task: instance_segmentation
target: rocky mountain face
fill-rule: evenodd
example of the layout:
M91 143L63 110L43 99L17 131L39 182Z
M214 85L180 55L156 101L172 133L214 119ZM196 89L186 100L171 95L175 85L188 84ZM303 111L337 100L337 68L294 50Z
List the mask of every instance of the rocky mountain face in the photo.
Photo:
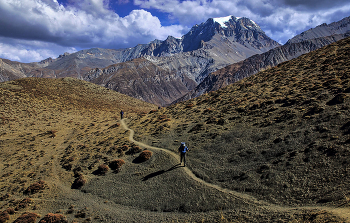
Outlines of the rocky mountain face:
M210 74L194 89L190 92L174 102L184 101L198 96L211 91L217 90L228 85L255 74L262 70L264 70L275 66L281 63L295 58L301 55L315 50L344 38L350 35L350 16L340 21L328 25L324 24L313 29L311 29L289 40L285 45L272 49L265 53L255 55L237 63L230 65Z
M153 95L154 99L146 101L151 102L158 101L158 104L163 105L168 104L170 100L177 99L172 96L179 96L179 94L170 93L166 99L162 92L173 92L173 88L180 89L178 86L186 86L186 90L181 88L180 93L184 94L191 90L197 85L210 73L229 64L240 61L252 55L259 54L267 51L280 45L268 37L256 23L246 18L236 18L232 16L227 18L226 21L218 23L216 19L209 19L204 23L195 26L185 35L180 39L169 36L165 41L156 40L147 45L140 45L128 51L134 50L133 56L139 55L152 62L152 64L176 76L172 81L165 84L160 88L165 91L161 91L156 94L149 92L142 96L135 92L128 92L130 96L135 95L144 99L149 98L146 94ZM105 68L103 73L98 70L91 70L88 75L83 75L83 79L111 88L109 81L115 73L111 73L107 74L109 68ZM129 75L129 82L136 82L132 78L139 75L135 73L135 75ZM138 72L137 69L132 69L127 72ZM148 86L152 89L160 86ZM105 78L98 78L102 73ZM181 83L174 83L175 80ZM117 90L114 87L110 89ZM131 60L128 64L133 63ZM110 78L106 78L109 74Z
M180 97L190 89L193 89L197 84L185 75L179 75L175 72L172 72L166 69L161 68L145 58L139 58L131 61L115 64L103 69L96 68L87 73L83 78L97 84L102 85L108 88L129 96L159 105L168 104Z

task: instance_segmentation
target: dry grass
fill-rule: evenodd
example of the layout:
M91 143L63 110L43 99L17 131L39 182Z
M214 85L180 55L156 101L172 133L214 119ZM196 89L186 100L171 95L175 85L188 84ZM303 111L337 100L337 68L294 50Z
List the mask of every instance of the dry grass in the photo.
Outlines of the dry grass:
M60 214L57 214L49 213L43 217L39 222L40 223L68 223L68 222L65 216L64 216Z

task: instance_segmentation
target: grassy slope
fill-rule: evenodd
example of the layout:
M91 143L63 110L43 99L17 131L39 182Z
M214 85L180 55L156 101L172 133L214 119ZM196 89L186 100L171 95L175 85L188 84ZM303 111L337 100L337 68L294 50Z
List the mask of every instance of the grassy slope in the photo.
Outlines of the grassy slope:
M62 208L66 208L75 203L62 196L79 197L74 190L70 189L75 177L72 170L78 166L82 172L96 169L98 165L114 159L117 147L128 143L125 131L117 126L120 110L124 110L126 117L131 117L141 112L146 112L157 107L154 105L146 103L90 83L71 78L53 79L27 78L9 82L0 83L0 175L0 206L1 210L9 207L16 208L19 201L29 196L32 200L32 207L20 208L16 213L15 217L26 211L35 210L36 213L45 214L49 211L54 212ZM47 186L44 191L32 195L24 193L25 189L39 180L44 180Z
M350 164L349 160L350 128L350 64L350 37L341 41L277 66L215 92L210 93L186 102L177 104L154 112L131 123L139 140L175 151L181 141L187 141L191 150L188 156L190 169L199 177L225 187L250 194L260 199L281 205L302 206L309 205L348 206L350 194L349 187Z
M312 205L342 205L347 208L347 183L348 104L347 93L343 93L345 100L335 105L326 105L335 95L348 90L348 54L345 47L349 46L346 41L330 46L324 55L322 51L315 52L311 57L296 59L292 65L285 64L229 87L182 104L154 111L148 115L139 115L156 107L88 83L70 78L54 80L30 78L0 84L0 211L9 207L17 209L10 222L26 211L44 215L50 212L61 212L71 221L83 222L89 220L96 222L154 222L189 221L194 222L233 221L264 222L273 221L341 221L325 211L258 207L237 197L214 190L194 181L180 168L173 168L178 162L162 152L153 151L152 159L142 163L135 162L136 155L128 155L121 152L124 144L133 147L127 140L128 133L118 125L119 111L124 109L140 140L175 151L180 141L190 142L189 166L199 178L279 204L289 204L293 206ZM107 164L118 157L126 162L119 172L110 171L101 176L95 174L99 164ZM45 182L45 189L33 194L24 194L27 187L40 180ZM81 175L88 181L80 190L71 189L72 184ZM18 204L26 197L30 198L31 206L23 207Z

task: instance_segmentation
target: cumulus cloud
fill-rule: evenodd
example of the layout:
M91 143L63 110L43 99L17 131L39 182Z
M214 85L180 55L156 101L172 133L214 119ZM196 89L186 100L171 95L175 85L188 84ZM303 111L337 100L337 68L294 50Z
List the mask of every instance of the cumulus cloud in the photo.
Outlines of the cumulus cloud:
M155 39L164 39L169 35L181 36L183 30L183 26L177 25L163 27L159 19L143 9L131 11L129 15L123 18L118 16L116 13L108 8L108 1L96 0L78 0L67 6L60 5L56 0L0 0L0 36L17 39L49 42L66 47L92 48L93 47L120 48L133 46L139 43L146 43Z
M78 51L73 47L64 47L57 45L53 43L47 43L39 41L16 40L7 38L0 38L0 58L4 58L16 61L27 62L37 62L45 59L50 57L55 58L63 52L67 52L72 53Z
M349 2L348 0L331 0L333 1L325 0L284 0L282 1L285 5L293 7L299 7L299 9L309 10L313 11L321 9L325 9L342 6L350 3Z

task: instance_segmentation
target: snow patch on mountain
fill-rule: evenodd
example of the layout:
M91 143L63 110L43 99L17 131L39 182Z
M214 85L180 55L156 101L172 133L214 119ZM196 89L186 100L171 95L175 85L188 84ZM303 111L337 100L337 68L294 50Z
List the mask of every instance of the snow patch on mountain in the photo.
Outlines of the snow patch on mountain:
M225 17L213 18L214 22L216 22L220 24L222 26L220 27L226 28L228 27L224 24L227 22L231 19L232 16L227 16Z

